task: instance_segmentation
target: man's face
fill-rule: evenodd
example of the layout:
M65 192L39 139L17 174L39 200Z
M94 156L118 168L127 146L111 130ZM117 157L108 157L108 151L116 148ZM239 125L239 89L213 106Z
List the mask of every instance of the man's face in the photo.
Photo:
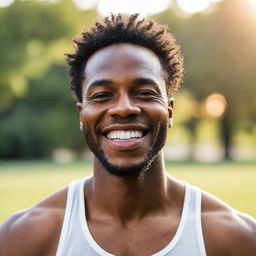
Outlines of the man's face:
M80 112L80 120L83 126L83 131L88 145L91 150L108 172L118 176L123 176L136 175L148 169L151 164L162 148L166 139L168 120L172 113L171 103L168 107L168 99L166 93L166 87L160 62L158 58L153 52L146 48L140 46L129 44L115 44L102 49L93 54L88 61L84 70L86 79L83 84L83 103L78 103L78 108Z

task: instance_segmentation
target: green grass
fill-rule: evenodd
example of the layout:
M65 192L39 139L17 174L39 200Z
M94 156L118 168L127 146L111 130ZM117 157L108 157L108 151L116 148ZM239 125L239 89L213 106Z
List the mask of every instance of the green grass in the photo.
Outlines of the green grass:
M0 224L13 213L21 209L28 208L51 193L69 184L72 180L80 178L91 174L92 166L86 162L77 162L64 165L51 162L34 162L0 162ZM185 163L167 163L167 167L168 173L179 179L187 181L213 194L222 199L233 207L256 217L256 163L232 163L204 164L192 163L189 162Z

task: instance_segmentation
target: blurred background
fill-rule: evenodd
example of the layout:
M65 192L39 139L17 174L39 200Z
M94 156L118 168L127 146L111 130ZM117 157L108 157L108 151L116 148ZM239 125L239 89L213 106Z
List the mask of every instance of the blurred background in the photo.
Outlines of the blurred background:
M169 132L165 155L167 162L171 160L179 178L189 179L221 197L236 207L256 216L256 124L256 0L159 0L155 1L143 0L9 0L0 0L0 179L0 223L10 212L30 205L28 200L41 183L42 193L31 199L31 203L63 184L67 184L72 177L84 176L85 162L89 173L91 168L90 162L91 156L84 143L83 137L79 130L79 117L69 89L69 80L64 54L73 51L72 38L79 35L83 29L93 24L96 19L112 13L140 13L141 17L146 17L167 25L176 38L185 60L185 76L183 88L175 95L174 126ZM238 191L238 183L243 189L250 187L244 194L239 193L240 201L231 196ZM27 174L35 179L21 181ZM64 177L62 172L65 168L73 170L72 174L66 171ZM37 186L32 191L27 188L33 184ZM16 193L13 199L5 196ZM9 200L15 200L15 204L9 205ZM20 198L25 189L30 192L25 194ZM192 176L190 169L195 169ZM78 172L78 176L69 176L74 174Z

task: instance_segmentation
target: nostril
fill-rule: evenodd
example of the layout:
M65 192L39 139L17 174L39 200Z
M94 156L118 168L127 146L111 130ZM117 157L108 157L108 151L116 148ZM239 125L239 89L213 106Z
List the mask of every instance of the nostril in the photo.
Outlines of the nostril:
M109 109L109 114L112 115L127 116L132 115L136 115L140 113L141 111L140 107L137 106L137 105L129 103L123 101L110 108Z

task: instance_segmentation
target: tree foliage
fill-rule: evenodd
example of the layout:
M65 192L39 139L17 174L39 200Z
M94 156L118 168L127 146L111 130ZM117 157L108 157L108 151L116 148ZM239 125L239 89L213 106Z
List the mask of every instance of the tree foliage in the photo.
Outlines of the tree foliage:
M169 10L154 17L158 22L163 22L167 24L177 37L182 49L185 59L185 67L186 73L184 83L184 88L190 91L198 101L203 101L210 93L217 92L225 96L227 103L227 108L220 122L221 130L221 139L224 145L226 154L226 158L230 158L229 150L231 146L233 134L236 133L237 125L241 123L245 116L251 120L249 125L254 126L256 110L256 32L256 16L251 13L248 7L243 0L227 0L216 4L214 12L196 14L187 19L183 19L176 16L173 10ZM191 117L191 123L195 121L194 117Z
M79 152L83 147L83 139L79 131L79 122L75 107L75 102L71 97L68 87L69 81L64 60L64 53L71 51L71 38L80 33L82 28L92 24L97 14L95 10L78 11L71 0L65 0L49 3L32 0L23 1L17 0L7 8L0 8L0 101L0 158L48 157L54 149L60 147L66 147ZM243 0L224 0L216 4L215 8L212 12L196 14L187 18L179 17L175 9L169 9L164 12L152 17L157 22L167 24L176 37L185 58L185 73L184 90L188 91L198 102L203 102L207 96L213 92L218 92L224 95L227 101L228 107L220 121L221 127L221 138L226 150L226 157L229 157L229 150L234 135L241 124L246 124L242 127L252 131L256 117L256 48L256 16L251 13ZM195 137L197 124L201 117L200 113L195 113L184 120L183 125L190 129L193 138Z
M1 58L0 67L0 148L0 157L5 158L36 158L49 156L54 149L60 147L67 147L78 151L82 149L83 139L79 131L78 113L76 113L75 102L70 95L68 87L69 81L64 60L64 53L71 50L71 39L82 29L77 24L89 25L96 16L96 11L78 11L71 1L61 1L54 4L31 1L16 1L9 7L0 9L0 54Z

